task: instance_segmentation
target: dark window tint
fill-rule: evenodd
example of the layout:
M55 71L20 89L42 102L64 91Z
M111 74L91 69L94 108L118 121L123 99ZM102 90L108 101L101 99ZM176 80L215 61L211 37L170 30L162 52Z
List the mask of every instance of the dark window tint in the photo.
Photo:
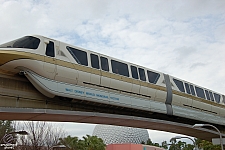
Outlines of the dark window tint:
M209 93L206 89L205 92L207 100L211 100L210 99Z
M183 82L176 79L173 79L173 80L177 86L178 88L181 92L185 92L183 84Z
M186 92L189 94L191 94L191 93L190 89L189 84L185 83Z
M100 57L101 62L101 66L102 70L107 71L109 71L108 60L108 59L104 57Z
M225 103L225 96L223 95L222 94L223 100L224 105Z
M83 65L88 66L87 55L87 53L83 51L70 47L67 47L67 49L76 61L77 63Z
M51 57L55 57L54 45L55 44L51 41L50 40L46 47L46 55Z
M140 68L138 68L140 79L140 80L145 81L146 81L146 78L144 69Z
M196 95L195 92L193 85L190 85L191 94L195 96Z
M209 91L209 93L211 101L214 101L214 99L213 95L211 91Z
M149 82L155 84L156 84L157 80L158 81L160 74L150 71L147 71L148 77Z
M204 90L201 88L195 86L196 92L198 97L206 99L205 98Z
M132 77L136 79L138 79L138 76L137 67L133 66L131 66Z
M215 100L218 104L220 101L220 95L215 93L214 94Z
M22 48L33 49L37 49L39 45L40 41L41 40L35 37L30 36L26 36L26 37L21 38L7 43L0 45L0 48L8 48L6 47L15 48Z
M91 56L91 64L93 68L99 69L99 59L97 55L93 54L89 55Z
M113 60L111 60L112 68L112 72L118 74L129 77L128 67L127 64Z

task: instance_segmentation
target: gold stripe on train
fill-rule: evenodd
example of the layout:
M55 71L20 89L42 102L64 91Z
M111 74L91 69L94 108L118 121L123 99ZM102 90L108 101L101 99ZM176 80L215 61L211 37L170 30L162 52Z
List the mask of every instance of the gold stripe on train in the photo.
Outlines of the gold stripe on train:
M38 54L33 54L31 55L30 53L15 51L7 51L1 50L0 53L1 58L0 61L0 66L10 61L21 59L35 59L43 61L43 55L42 58L37 55Z
M92 73L106 77L115 79L126 82L130 83L147 87L152 88L157 90L166 91L166 87L161 86L153 84L147 82L134 79L127 77L123 77L123 76L108 72L100 70L93 69L89 67L76 64L69 62L68 62L54 58L50 58L43 55L35 54L27 52L15 51L6 51L2 50L0 53L1 56L0 65L4 64L10 61L21 59L31 59L50 63L65 67L69 68L74 69L85 72ZM181 96L195 100L205 103L223 108L225 108L225 106L214 102L210 101L188 94L174 90L172 90L172 93L177 95Z

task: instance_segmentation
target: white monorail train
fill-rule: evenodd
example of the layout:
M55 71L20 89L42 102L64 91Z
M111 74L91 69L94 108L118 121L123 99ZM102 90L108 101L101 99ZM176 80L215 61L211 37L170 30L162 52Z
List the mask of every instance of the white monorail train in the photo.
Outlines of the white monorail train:
M48 97L52 98L56 96L78 99L136 109L181 117L221 125L225 125L225 96L210 90L156 71L150 69L113 58L94 52L41 36L26 36L19 39L0 45L0 72L7 74L15 74L23 72L30 82L43 94Z

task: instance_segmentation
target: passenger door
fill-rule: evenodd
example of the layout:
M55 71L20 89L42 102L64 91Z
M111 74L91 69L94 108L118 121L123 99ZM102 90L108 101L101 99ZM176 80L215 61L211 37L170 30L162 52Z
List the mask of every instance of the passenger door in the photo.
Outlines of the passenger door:
M45 42L46 45L45 50L44 64L43 66L46 77L50 79L54 79L56 74L56 47L59 46L59 42L49 39L46 39Z

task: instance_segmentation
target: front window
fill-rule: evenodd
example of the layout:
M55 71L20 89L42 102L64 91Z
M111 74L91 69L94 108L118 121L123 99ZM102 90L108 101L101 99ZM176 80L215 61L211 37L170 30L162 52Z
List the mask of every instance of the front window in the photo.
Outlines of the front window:
M20 48L33 49L37 49L40 43L40 39L39 39L35 37L30 36L26 36L24 37L10 42L0 45L0 48Z

